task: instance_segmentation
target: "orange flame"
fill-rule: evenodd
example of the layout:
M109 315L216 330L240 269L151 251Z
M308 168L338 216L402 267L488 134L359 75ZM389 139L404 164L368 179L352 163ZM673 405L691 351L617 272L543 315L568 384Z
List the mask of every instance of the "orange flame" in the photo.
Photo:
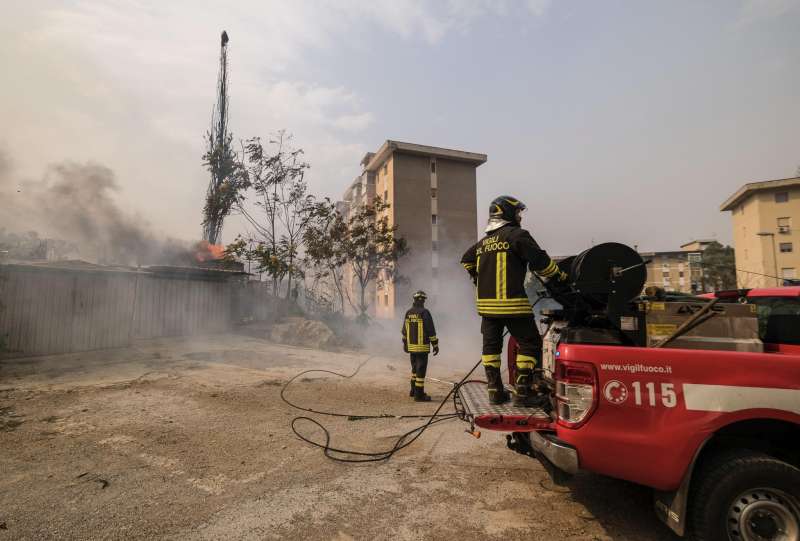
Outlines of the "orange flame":
M194 256L197 262L204 262L212 260L222 259L224 256L225 246L220 244L211 244L205 240L201 240L195 246L195 251Z

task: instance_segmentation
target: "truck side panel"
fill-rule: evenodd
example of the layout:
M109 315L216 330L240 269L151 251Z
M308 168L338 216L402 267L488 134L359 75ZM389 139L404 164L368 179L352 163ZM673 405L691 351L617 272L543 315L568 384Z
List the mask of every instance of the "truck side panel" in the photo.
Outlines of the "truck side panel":
M557 436L578 449L581 468L665 490L673 490L677 488L698 447L717 430L735 421L762 418L778 419L800 423L800 355L562 344L557 351L560 359L589 362L596 366L598 377L598 408L587 423L578 429L558 428Z

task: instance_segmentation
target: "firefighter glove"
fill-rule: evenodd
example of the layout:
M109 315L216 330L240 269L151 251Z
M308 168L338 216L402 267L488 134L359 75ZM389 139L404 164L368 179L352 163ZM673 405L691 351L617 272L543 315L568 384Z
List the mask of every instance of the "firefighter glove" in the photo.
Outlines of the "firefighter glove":
M407 341L405 340L403 340L403 350L405 353L409 353L408 348Z
M433 344L433 354L434 356L438 355L439 351L439 349L438 342L437 344Z

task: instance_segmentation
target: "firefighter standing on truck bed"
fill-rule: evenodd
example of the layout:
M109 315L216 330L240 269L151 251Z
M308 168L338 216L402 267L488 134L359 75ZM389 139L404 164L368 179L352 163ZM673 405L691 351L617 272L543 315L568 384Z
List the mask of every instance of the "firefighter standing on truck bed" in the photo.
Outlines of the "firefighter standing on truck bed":
M519 345L519 353L516 358L517 372L515 387L514 406L539 406L540 398L531 396L533 373L537 358L541 355L542 341L535 323L532 308L524 287L527 268L542 278L564 281L567 277L545 251L541 249L527 230L521 228L521 213L527 208L522 202L510 196L500 196L493 200L490 206L490 218L485 230L486 236L466 251L460 261L475 282L477 312L482 316L481 331L483 337L482 360L486 373L490 403L501 404L509 399L503 385L500 370L504 328L508 329Z
M401 331L404 351L410 354L411 370L411 389L409 395L416 401L422 402L431 400L430 396L424 393L424 384L428 360L428 355L432 347L434 356L439 353L438 340L431 314L424 306L426 298L425 292L420 290L413 295L413 305L406 313Z

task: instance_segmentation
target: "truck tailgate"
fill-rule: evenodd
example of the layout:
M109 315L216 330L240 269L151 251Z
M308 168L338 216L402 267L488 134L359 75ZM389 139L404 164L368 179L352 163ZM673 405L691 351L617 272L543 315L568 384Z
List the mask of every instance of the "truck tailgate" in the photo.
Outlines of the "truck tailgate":
M461 385L454 394L455 406L460 418L482 428L490 430L513 432L528 432L540 430L553 430L551 416L541 408L519 407L512 406L511 401L501 405L493 405L489 403L486 383L481 381L468 381Z

